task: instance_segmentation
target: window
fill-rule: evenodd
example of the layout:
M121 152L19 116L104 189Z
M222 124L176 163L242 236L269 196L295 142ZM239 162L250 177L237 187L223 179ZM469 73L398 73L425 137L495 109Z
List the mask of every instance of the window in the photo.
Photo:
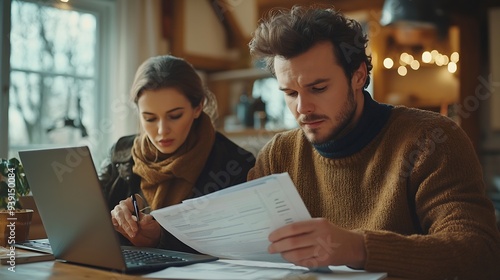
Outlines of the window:
M99 122L104 116L108 84L106 84L109 66L107 61L101 58L109 57L111 36L107 36L111 27L114 1L108 0L70 0L66 3L56 0L12 0L10 4L10 75L6 80L10 80L8 110L8 128L1 125L1 134L8 133L8 157L17 155L17 151L22 149L68 145L88 145L91 150L98 148L97 142L102 140L103 136L98 129ZM4 25L9 16L2 19ZM8 40L8 36L2 36L2 40ZM0 104L3 110L6 104Z
M290 129L298 127L298 125L293 115L286 105L283 92L279 88L277 80L273 77L266 78L255 80L252 90L252 96L254 99L260 97L266 105L266 112L267 118L266 129L273 130Z

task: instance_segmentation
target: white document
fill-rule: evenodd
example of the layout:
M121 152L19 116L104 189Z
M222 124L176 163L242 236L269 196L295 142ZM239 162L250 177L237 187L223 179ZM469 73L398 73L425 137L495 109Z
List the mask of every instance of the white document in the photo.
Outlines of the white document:
M200 197L184 201L183 203L156 210L151 213L160 225L181 241L199 252L221 258L277 262L287 262L278 254L268 254L267 249L270 243L267 236L274 230L290 223L311 219L310 215L288 174L283 173L268 176L247 182Z
M252 263L252 261L240 261L245 263L233 263L235 260L220 260L213 262L193 264L188 266L176 267L171 267L163 270L150 273L142 276L149 278L183 279L224 280L264 280L278 279L282 280L286 279L295 280L316 280L316 277L306 277L304 273L306 273L308 269L292 269L295 267L291 264L287 264L269 263L267 264L277 264L277 266L267 265L261 265L261 262Z
M277 279L284 280L331 280L335 279L366 280L378 280L386 278L386 273L367 272L362 270L354 270L344 266L330 266L330 272L325 272L319 273L310 271L304 267L296 266L290 263L277 263L237 260L219 260L213 262L193 264L188 266L178 267L173 267L143 275L141 277L160 279L187 279L191 280L195 279L212 280L273 280Z

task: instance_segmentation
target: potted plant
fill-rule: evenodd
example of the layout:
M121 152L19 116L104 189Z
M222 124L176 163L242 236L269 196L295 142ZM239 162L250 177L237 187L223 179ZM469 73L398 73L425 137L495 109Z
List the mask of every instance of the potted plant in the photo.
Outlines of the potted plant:
M22 196L28 195L30 192L30 188L24 172L23 166L17 158L5 159L1 158L0 161L0 246L12 246L16 242L20 242L26 240L29 234L29 228L33 213L33 209L22 209L19 199Z

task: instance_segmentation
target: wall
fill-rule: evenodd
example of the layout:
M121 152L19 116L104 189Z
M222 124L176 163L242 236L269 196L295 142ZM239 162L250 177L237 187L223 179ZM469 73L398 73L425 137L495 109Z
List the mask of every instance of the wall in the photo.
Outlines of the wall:
M490 9L489 14L490 27L489 31L490 47L490 63L491 79L496 82L500 81L500 38L498 35L498 31L500 28L500 8L496 8L494 9ZM490 110L491 114L491 128L495 130L500 132L500 110L497 108L500 108L500 95L497 90L497 92L491 96ZM496 86L498 90L498 82Z
M222 21L226 20L227 13L229 12L233 14L242 33L249 38L256 26L257 18L257 8L255 0L244 0L228 1L214 0L210 2L206 1L192 0L186 0L186 14L185 18L186 32L185 42L186 50L193 53L214 57L227 58L229 49L227 47L227 42L222 25ZM214 5L217 12L212 11ZM229 55L235 55L233 52Z
M487 185L490 191L500 193L500 50L500 38L497 36L500 29L500 8L489 9L488 18L489 22L488 26L489 36L488 48L489 54L485 65L490 65L478 79L476 89L479 97L482 97L483 105L481 111L481 130L482 138L480 156L483 167L484 177Z
M246 37L250 38L252 33L255 29L257 25L258 16L257 5L256 0L233 0L227 2L231 5L226 8L233 12L238 22L242 32Z
M184 41L185 51L192 54L206 56L216 58L228 58L227 42L225 32L216 13L212 9L208 1L188 0L184 2L186 6L185 8L186 12L184 19L185 31ZM233 57L236 54L232 53Z
M257 8L255 0L236 0L232 1L214 0L210 1L190 0L184 0L184 35L183 40L184 51L189 54L212 58L227 59L237 60L240 56L245 55L234 48L228 48L227 33L226 35L223 25L231 12L236 21L239 29L245 37L249 39L253 30L255 29L257 20ZM171 32L176 32L176 29Z

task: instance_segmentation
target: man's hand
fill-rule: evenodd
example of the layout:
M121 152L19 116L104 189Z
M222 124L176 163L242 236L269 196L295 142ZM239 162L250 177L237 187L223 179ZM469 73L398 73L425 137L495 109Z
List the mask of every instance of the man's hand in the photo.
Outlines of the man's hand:
M284 259L288 260L296 265L308 267L319 267L331 265L346 265L355 268L363 268L366 260L366 251L364 243L364 234L357 232L343 229L336 226L324 218L315 218L310 220L293 223L282 227L272 232L269 236L271 244L267 250L271 253L280 253Z
M119 202L111 212L112 222L116 230L122 234L136 246L147 247L155 247L160 243L161 227L157 221L153 219L152 215L140 213L139 222L137 222L137 217L133 216L133 207L131 198L128 198Z

